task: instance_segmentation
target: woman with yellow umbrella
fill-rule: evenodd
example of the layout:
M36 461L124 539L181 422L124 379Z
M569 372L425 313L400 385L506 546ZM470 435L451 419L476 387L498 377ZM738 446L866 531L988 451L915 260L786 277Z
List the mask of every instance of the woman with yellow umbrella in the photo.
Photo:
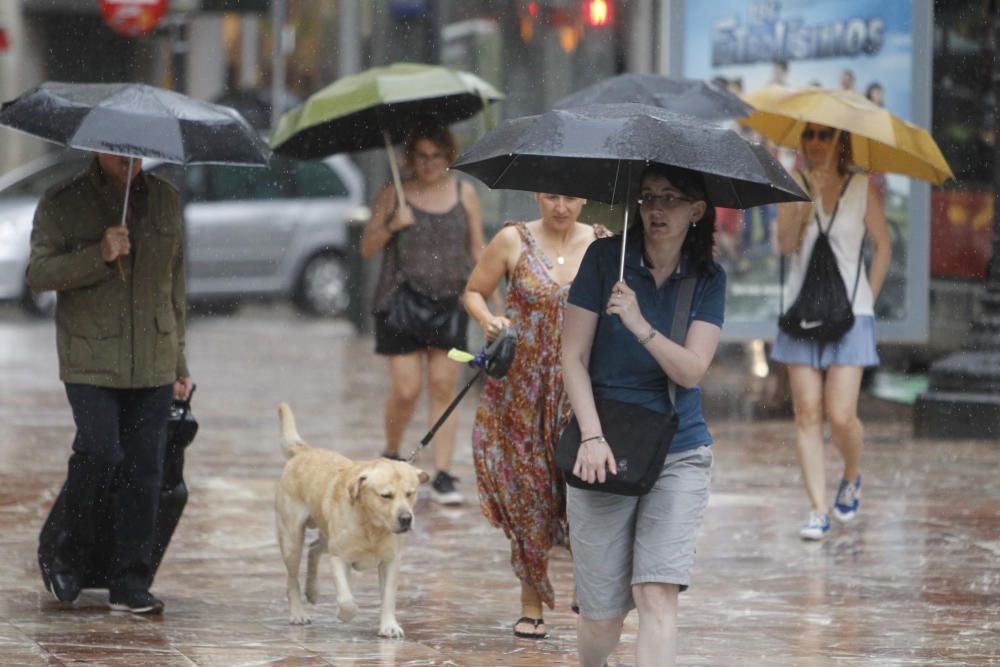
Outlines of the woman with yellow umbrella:
M787 312L807 288L807 270L818 241L829 244L853 314L853 323L839 338L824 341L808 334L813 321L798 321L794 327L782 326L773 345L772 359L787 364L795 411L798 455L811 510L799 536L804 540L821 540L828 534L831 525L825 493L823 421L829 422L831 439L844 461L844 471L831 511L841 523L854 519L860 507L861 485L860 466L865 439L857 408L863 369L878 364L874 323L874 304L885 281L891 260L891 243L879 195L862 169L902 173L939 183L952 174L928 133L900 119L853 92L817 89L799 90L773 85L746 98L758 110L743 122L781 145L796 145L802 152L807 168L794 176L813 199L813 203L780 204L777 218L779 250L790 266L782 286L782 313L787 320ZM873 250L872 265L865 272L862 251L866 235Z

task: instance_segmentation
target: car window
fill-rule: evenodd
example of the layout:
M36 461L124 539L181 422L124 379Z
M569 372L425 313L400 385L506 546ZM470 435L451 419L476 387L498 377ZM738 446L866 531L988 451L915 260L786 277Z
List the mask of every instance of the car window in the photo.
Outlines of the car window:
M168 182L176 188L181 189L184 182L183 166L169 163L162 163L148 169L148 173L152 174Z
M293 163L296 183L297 196L307 198L348 197L348 191L346 186L335 171L328 165L321 161L299 161Z
M288 162L273 159L269 166L263 168L226 165L211 165L209 174L210 186L208 199L218 201L247 200L263 200L287 198L292 194L291 175Z
M191 165L184 170L184 190L188 201L203 201L207 200L209 196L208 169L205 165Z
M38 198L42 196L47 189L82 172L87 166L88 162L84 160L69 160L55 163L13 184L0 193L0 197L27 197Z

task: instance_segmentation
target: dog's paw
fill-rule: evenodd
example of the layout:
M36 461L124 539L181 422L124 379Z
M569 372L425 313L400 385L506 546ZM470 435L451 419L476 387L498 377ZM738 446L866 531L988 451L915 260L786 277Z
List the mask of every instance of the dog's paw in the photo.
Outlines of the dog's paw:
M296 614L297 613L292 613L289 618L289 624L294 625L307 625L312 623L311 617L307 614L303 612Z
M378 635L382 637L396 639L400 639L404 638L405 634L401 626L394 620L387 622L383 622L380 628Z
M340 603L337 615L338 619L344 622L348 622L356 615L358 608L353 599L348 601Z

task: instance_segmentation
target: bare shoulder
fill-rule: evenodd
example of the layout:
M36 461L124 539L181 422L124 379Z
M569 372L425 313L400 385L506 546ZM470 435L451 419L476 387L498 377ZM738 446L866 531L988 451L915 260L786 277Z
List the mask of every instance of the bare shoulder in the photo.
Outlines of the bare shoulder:
M384 185L378 193L375 201L379 203L385 203L395 196L395 187L391 182Z
M463 203L471 203L478 202L478 197L475 186L471 183L468 182L463 179L455 177L456 181L457 181L461 199L462 199Z
M516 225L511 224L507 224L498 231L490 242L490 245L494 245L496 249L506 255L517 254L520 250L520 237Z

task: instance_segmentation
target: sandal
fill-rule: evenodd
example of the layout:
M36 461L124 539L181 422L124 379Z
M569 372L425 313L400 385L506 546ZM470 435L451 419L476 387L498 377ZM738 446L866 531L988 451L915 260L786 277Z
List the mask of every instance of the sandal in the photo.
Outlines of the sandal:
M548 637L548 633L544 630L540 632L527 632L519 631L516 629L519 624L531 624L535 629L544 624L544 620L540 618L536 619L530 617L524 616L515 621L513 633L516 637L530 639L544 639Z

